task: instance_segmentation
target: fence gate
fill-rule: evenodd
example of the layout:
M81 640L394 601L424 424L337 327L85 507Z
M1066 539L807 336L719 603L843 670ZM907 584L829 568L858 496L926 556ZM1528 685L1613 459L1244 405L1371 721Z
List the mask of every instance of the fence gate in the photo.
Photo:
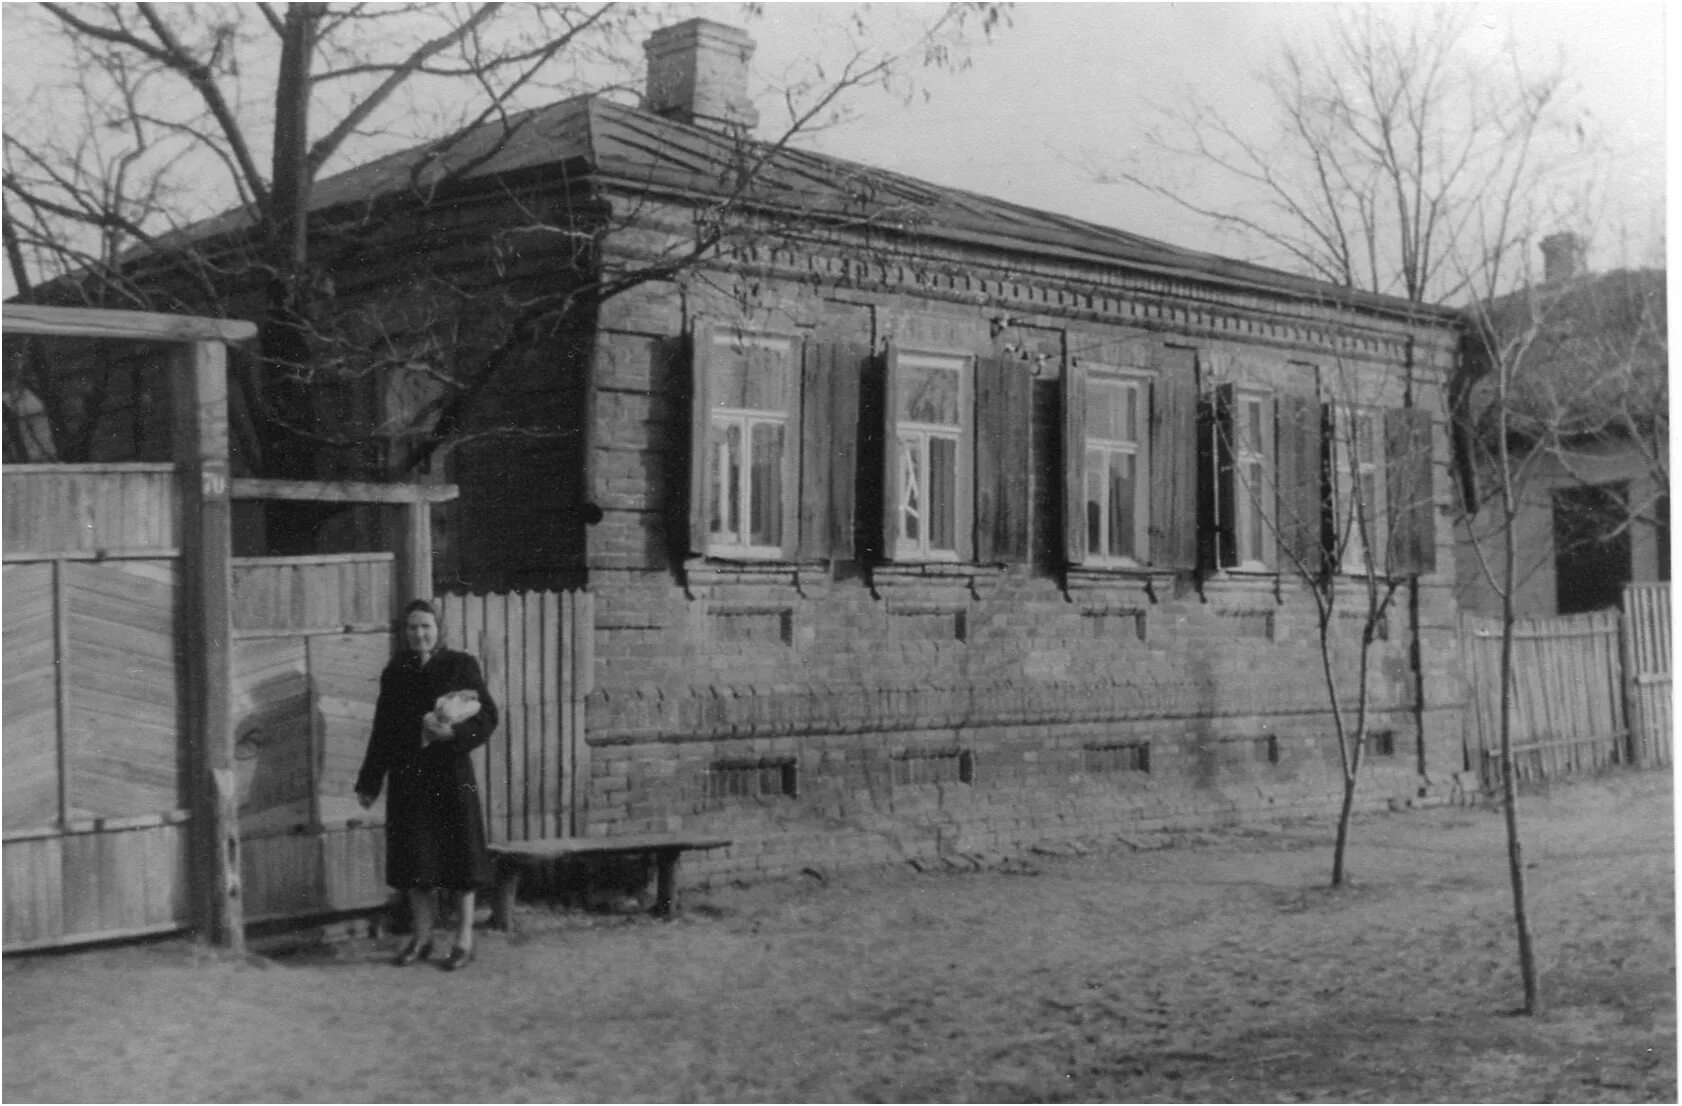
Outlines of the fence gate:
M1642 765L1667 766L1673 763L1673 745L1670 610L1670 583L1626 584L1623 601L1626 684L1635 758Z
M185 691L176 617L182 588L176 533L175 469L166 463L92 466L7 466L4 477L5 553L0 611L3 615L4 948L15 950L175 930L191 925L188 850L187 750L179 735Z
M231 700L246 920L255 922L376 906L384 902L382 805L363 813L354 797L354 784L370 729L379 675L392 653L391 614L395 600L396 558L390 552L314 556L235 558L232 568Z

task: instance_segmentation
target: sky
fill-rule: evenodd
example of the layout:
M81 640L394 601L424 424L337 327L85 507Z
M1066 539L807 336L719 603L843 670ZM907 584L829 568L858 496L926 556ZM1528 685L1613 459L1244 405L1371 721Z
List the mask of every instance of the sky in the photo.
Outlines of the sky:
M1241 116L1255 107L1253 75L1284 41L1308 42L1324 26L1334 5L1269 3L1050 3L1021 3L1011 11L1012 26L972 52L968 70L927 80L932 100L906 107L881 98L858 105L859 121L816 138L819 149L936 181L1117 227L1187 247L1262 260L1256 244L1239 241L1131 185L1098 183L1088 167L1144 155L1141 139L1147 105L1193 87L1227 113ZM1596 169L1610 182L1593 232L1589 264L1597 269L1650 261L1664 241L1666 162L1665 12L1662 3L1478 4L1477 28L1466 46L1492 58L1510 33L1526 63L1542 68L1562 49L1573 96L1605 135L1606 159ZM783 53L798 52L810 4L772 4L750 31L760 43L756 65L772 71Z
M852 120L802 140L813 148L926 179L1089 220L1188 247L1277 264L1258 243L1239 240L1131 185L1101 183L1090 169L1148 155L1141 138L1149 101L1171 100L1193 87L1224 111L1241 117L1257 107L1253 75L1282 42L1311 43L1334 5L1267 3L1028 3L1013 6L1009 26L970 51L967 68L918 74L919 95L910 102L874 92L850 101ZM1592 171L1607 183L1588 261L1595 269L1653 262L1664 246L1666 165L1665 11L1663 3L1481 4L1470 48L1492 54L1510 33L1525 60L1544 65L1563 49L1574 96L1606 138L1606 156ZM753 63L760 80L773 80L831 48L852 4L770 3L744 22L742 4L672 5L673 22L697 10L713 19L745 25L759 45ZM31 60L15 39L7 42L7 91L15 96ZM866 17L879 29L920 14L917 6L877 4ZM761 102L762 133L772 130L780 107L769 94Z

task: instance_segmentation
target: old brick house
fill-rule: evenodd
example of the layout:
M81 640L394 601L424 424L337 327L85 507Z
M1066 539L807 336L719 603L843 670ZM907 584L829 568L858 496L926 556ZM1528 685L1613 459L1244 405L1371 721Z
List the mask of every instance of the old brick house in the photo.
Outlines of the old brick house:
M1451 531L1435 505L1449 496L1441 395L1459 343L1451 313L1336 287L810 153L755 145L744 94L750 42L738 31L698 19L651 39L649 97L635 108L599 96L571 99L438 151L403 152L318 184L313 200L320 225L376 210L378 230L337 251L317 249L342 301L403 294L392 260L428 250L474 281L514 281L532 297L625 283L566 326L526 334L511 367L459 414L461 428L526 428L461 445L435 475L463 489L438 534L440 587L587 586L595 594L595 686L587 707L590 832L700 827L731 832L738 846L704 863L717 872L774 872L903 856L1002 851L1026 842L1332 807L1339 781L1313 610L1298 573L1323 564L1326 521L1359 485L1377 516L1337 566L1354 595L1368 565L1418 577L1417 600L1393 611L1377 646L1368 801L1418 797L1462 769ZM699 265L683 261L721 218L731 225ZM1328 428L1353 426L1354 454L1328 447ZM1332 629L1350 654L1356 625L1342 617ZM383 403L403 403L401 381L385 387Z

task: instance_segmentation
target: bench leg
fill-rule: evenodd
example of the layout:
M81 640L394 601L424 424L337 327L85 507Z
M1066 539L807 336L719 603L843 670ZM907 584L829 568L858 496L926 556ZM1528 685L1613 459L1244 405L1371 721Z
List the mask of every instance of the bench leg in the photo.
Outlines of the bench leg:
M491 927L503 932L511 931L520 875L520 867L503 857L497 862L495 892L492 904Z
M676 910L676 870L680 853L677 849L661 849L656 852L657 875L656 890L656 900L651 912L657 917L670 917Z

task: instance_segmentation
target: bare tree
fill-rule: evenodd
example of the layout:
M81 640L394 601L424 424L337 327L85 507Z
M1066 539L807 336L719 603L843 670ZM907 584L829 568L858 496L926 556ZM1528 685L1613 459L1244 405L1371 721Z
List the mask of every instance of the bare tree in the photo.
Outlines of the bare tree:
M1276 433L1297 444L1278 453L1294 463L1244 465L1241 458L1257 451L1256 431L1216 407L1217 467L1278 551L1280 571L1296 577L1314 605L1318 655L1339 754L1342 787L1330 882L1337 889L1348 882L1346 853L1363 763L1371 741L1372 690L1370 680L1375 646L1389 638L1389 621L1399 595L1416 578L1425 555L1421 535L1430 531L1435 512L1430 421L1424 410L1394 403L1411 398L1411 385L1399 392L1341 359L1322 375L1313 396L1280 401ZM1309 485L1313 494L1299 495L1293 484ZM1347 648L1351 621L1358 646Z
M1157 108L1143 148L1150 159L1127 163L1087 159L1094 175L1145 189L1328 282L1432 304L1462 303L1496 276L1499 284L1544 218L1560 219L1580 205L1581 197L1563 184L1598 152L1593 132L1571 105L1563 58L1541 72L1528 71L1512 45L1493 63L1466 54L1463 40L1480 15L1471 5L1425 5L1401 15L1368 4L1336 9L1325 42L1286 44L1257 80L1274 127L1257 129L1226 116L1195 90ZM1185 187L1184 169L1229 188L1238 197L1203 198L1209 190ZM1465 246L1474 240L1480 252L1469 265Z
M259 348L237 377L235 452L259 476L364 475L377 461L394 477L422 468L463 439L466 411L501 378L535 334L558 332L581 313L643 282L665 279L779 231L755 214L766 170L812 131L834 121L858 92L912 93L921 70L965 65L967 46L1002 25L999 4L954 4L913 13L835 12L844 46L778 82L785 113L774 134L755 142L743 132L685 242L664 244L631 272L592 269L604 227L598 204L554 208L511 186L504 191L505 217L494 231L450 231L449 251L410 250L400 270L350 289L344 274L406 247L388 233L389 205L337 206L330 222L313 213L332 170L423 145L396 189L410 223L424 223L460 183L530 134L540 106L584 90L627 99L645 36L672 9L611 4L44 5L8 20L8 46L25 39L61 76L6 101L4 230L8 262L20 294L95 304L254 317L260 322ZM270 528L279 552L305 549L321 507L276 504ZM525 257L535 241L581 276L540 288ZM368 397L393 388L405 396L396 406ZM642 213L614 211L617 225L634 226ZM478 431L539 434L529 426ZM906 217L871 209L869 219Z
M1259 254L1289 257L1302 271L1335 284L1437 305L1480 303L1515 287L1521 262L1543 228L1556 226L1586 202L1575 181L1598 150L1592 131L1570 104L1563 58L1542 72L1529 71L1512 47L1495 62L1468 56L1462 43L1477 14L1470 6L1442 5L1392 12L1365 5L1337 11L1326 43L1286 46L1258 80L1276 127L1257 130L1223 114L1194 92L1156 111L1157 121L1144 146L1150 162L1090 164L1095 176L1149 190L1259 246ZM1509 787L1504 796L1526 1012L1542 1009L1524 893L1515 797ZM1389 576L1368 572L1364 579L1368 628L1390 607L1397 588ZM1175 174L1187 168L1211 177L1244 197L1239 201L1205 199ZM1360 747L1344 744L1346 798ZM1405 580L1408 607L1417 624L1419 596L1417 577ZM1311 587L1321 611L1322 643L1328 626L1324 588ZM1448 390L1458 397L1470 386L1464 365ZM1342 718L1335 682L1327 678L1335 718Z

